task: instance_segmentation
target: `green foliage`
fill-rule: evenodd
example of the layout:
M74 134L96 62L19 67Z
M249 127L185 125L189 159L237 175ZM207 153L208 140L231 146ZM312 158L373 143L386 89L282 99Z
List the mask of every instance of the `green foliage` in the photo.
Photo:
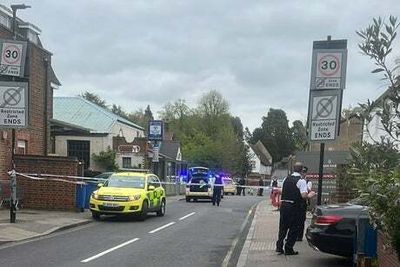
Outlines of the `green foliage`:
M400 135L400 114L399 110L400 98L400 78L395 72L399 65L390 68L387 60L392 51L398 25L396 17L390 16L389 23L385 23L381 18L374 19L372 24L366 28L357 32L362 39L359 47L363 54L371 58L376 67L371 73L383 73L383 80L389 82L388 89L377 101L369 101L360 105L361 109L360 114L368 126L374 118L378 119L388 136L382 137L373 144L364 143L353 147L352 154L351 170L348 174L355 178L360 195L368 204L371 217L374 223L384 231L390 239L392 244L400 259L400 170L399 166L400 156L397 147Z
M96 164L103 168L104 170L109 171L113 171L118 170L118 166L115 159L116 159L116 152L110 149L110 147L108 147L106 151L100 151L98 155L93 153L92 156L92 158Z
M352 149L352 160L348 168L349 178L356 182L360 197L368 204L371 218L375 225L378 226L390 237L392 245L399 255L400 249L400 170L399 166L400 160L400 153L394 147L392 142L387 141L376 144L370 144L366 143L355 145Z
M295 147L295 150L299 151L303 151L307 148L308 144L307 133L306 129L302 122L299 120L297 120L293 122L293 125L291 129L292 138L294 147Z
M272 109L271 107L266 117L263 117L263 122L261 127L255 129L250 139L250 143L256 143L259 139L270 153L274 162L279 162L284 157L288 156L294 152L296 148L303 151L307 144L306 131L303 125L300 121L296 121L292 128L289 128L288 120L285 111L278 109Z
M107 108L106 101L100 98L97 94L91 93L87 91L86 91L80 95L81 97L97 105L104 108Z
M202 96L196 108L191 108L186 104L185 100L180 99L172 103L167 103L159 114L168 126L168 130L174 133L175 138L181 141L182 152L186 160L193 165L202 165L217 170L223 170L234 175L245 175L249 169L248 148L246 148L243 138L243 126L239 118L233 117L229 114L229 104L218 91L212 90Z

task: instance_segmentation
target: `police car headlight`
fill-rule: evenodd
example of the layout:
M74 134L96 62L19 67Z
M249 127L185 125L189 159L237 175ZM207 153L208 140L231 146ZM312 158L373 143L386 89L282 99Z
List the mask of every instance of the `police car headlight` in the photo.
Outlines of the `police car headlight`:
M97 200L98 198L98 193L97 192L93 192L91 195L92 198Z
M141 195L139 194L137 195L129 196L129 200L131 201L135 201L140 199L141 197Z

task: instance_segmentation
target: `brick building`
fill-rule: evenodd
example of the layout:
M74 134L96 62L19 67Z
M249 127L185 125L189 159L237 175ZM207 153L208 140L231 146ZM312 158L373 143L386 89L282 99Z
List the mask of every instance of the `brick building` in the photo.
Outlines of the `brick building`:
M28 82L29 116L27 129L16 130L16 154L22 154L39 155L46 156L50 150L50 132L49 119L52 118L52 108L53 90L58 88L60 84L52 68L51 63L52 53L46 50L41 43L39 36L41 30L36 26L17 18L17 25L16 29L17 41L27 41L27 48L25 69L25 73L24 77L15 77L0 75L0 81ZM11 168L11 153L12 139L11 130L0 129L0 179L6 179L6 172ZM3 5L0 5L0 38L5 39L12 39L12 11Z

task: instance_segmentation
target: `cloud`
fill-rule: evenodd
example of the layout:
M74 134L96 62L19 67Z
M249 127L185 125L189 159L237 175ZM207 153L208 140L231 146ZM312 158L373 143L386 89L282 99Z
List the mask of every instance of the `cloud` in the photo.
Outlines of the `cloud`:
M373 17L389 15L388 6L392 14L399 14L400 8L394 0L382 2L378 0L364 1L359 0L351 1L340 0L318 1L295 0L291 1L190 0L164 1L160 0L80 1L76 0L44 1L25 0L33 8L17 13L20 17L37 25L43 30L41 39L45 47L53 52L53 66L63 85L55 95L76 95L86 90L96 93L111 103L123 106L128 112L150 104L154 113L169 101L183 98L194 107L202 94L211 89L218 89L230 103L232 114L240 116L244 125L253 129L261 124L261 117L267 114L269 108L280 108L286 111L291 121L298 119L305 121L307 116L312 47L312 41L325 39L327 35L340 39L348 39L348 61L347 84L344 95L343 106L355 105L369 98L375 98L383 89L378 77L370 73L374 66L370 60L360 55L357 45L359 39L355 32L371 23ZM4 5L10 5L12 1L8 0Z

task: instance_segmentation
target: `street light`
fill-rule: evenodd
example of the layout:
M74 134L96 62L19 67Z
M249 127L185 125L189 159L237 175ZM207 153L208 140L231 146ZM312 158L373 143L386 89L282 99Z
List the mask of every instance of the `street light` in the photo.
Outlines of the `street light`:
M16 221L16 201L17 197L16 190L16 181L15 160L15 130L13 127L12 132L12 157L11 161L12 163L11 178L10 185L11 189L10 204L10 223L15 223ZM17 39L16 30L16 13L18 9L26 9L31 7L24 4L18 4L16 5L11 5L11 8L13 12L13 26L12 30L13 34L13 39L15 40Z
M22 9L26 9L32 7L24 4L17 4L15 5L11 5L11 7L13 14L13 29L12 29L14 41L16 38L16 14L17 10Z

